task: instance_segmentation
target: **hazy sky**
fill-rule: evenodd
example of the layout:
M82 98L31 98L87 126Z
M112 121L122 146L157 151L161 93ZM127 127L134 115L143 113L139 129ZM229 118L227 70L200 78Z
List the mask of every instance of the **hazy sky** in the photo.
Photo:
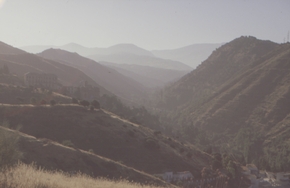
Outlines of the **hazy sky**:
M287 37L287 33L290 29L290 0L5 0L7 1L0 0L0 41L7 43L14 46L41 45L61 45L73 42L89 47L108 47L115 44L122 43L133 43L148 50L159 49L171 49L197 43L214 43L227 42L243 35L251 35L261 39L265 39L280 43Z

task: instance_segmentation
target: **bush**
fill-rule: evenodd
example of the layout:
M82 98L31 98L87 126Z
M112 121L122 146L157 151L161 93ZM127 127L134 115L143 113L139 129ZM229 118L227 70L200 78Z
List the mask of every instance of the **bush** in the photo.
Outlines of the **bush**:
M94 106L91 105L90 108L91 111L94 111Z
M74 145L71 140L65 140L62 142L62 146L63 145L70 147L74 147Z
M149 149L156 150L154 149L159 149L160 147L158 143L158 142L153 139L149 138L147 138L144 143L144 146Z
M19 137L16 135L7 131L4 129L0 127L0 168L2 167L11 165L18 161L22 156L22 154L19 150L18 147L18 143Z
M31 104L36 104L36 100L33 96L30 100Z
M46 105L47 104L46 100L41 100L41 105Z
M51 100L50 103L51 106L53 106L57 103L56 102L55 100Z
M93 100L91 103L91 105L97 109L100 109L100 104L97 100Z

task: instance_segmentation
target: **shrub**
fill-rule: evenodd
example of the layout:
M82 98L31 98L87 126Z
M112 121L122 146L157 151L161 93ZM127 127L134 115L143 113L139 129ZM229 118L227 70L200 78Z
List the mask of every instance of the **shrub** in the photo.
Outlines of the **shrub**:
M147 148L153 150L161 148L160 147L158 143L158 142L151 138L147 138L144 143L144 146Z
M91 105L90 108L91 111L94 111L94 106Z
M63 145L70 147L74 147L74 145L71 140L65 140L62 142L62 146Z
M44 100L41 100L41 105L43 105L47 104L46 100L42 99Z
M56 102L55 100L50 100L50 105L53 106L57 103Z
M33 96L30 100L31 104L36 104L36 100Z

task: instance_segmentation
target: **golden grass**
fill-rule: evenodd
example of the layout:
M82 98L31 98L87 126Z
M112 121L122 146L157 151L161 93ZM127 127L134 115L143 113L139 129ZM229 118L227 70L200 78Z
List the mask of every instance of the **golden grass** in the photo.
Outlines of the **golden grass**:
M61 172L55 172L47 171L42 169L38 169L33 165L28 165L20 163L15 166L7 169L0 172L0 187L3 188L142 188L158 188L154 186L141 185L137 183L131 182L125 180L121 181L114 181L102 178L95 179L86 175L81 174L71 175L66 174Z

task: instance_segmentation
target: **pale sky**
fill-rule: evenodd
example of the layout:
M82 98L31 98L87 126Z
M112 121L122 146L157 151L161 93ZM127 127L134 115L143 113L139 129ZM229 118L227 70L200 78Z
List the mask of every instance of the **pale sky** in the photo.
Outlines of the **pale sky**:
M228 42L238 37L248 35L254 36L260 39L269 40L280 43L287 37L287 33L290 29L290 0L6 0L3 5L3 0L0 0L0 41L4 42L17 47L31 45L62 45L73 42L88 47L108 47L120 43L132 43L148 50L163 49L171 49L199 43L213 43Z

